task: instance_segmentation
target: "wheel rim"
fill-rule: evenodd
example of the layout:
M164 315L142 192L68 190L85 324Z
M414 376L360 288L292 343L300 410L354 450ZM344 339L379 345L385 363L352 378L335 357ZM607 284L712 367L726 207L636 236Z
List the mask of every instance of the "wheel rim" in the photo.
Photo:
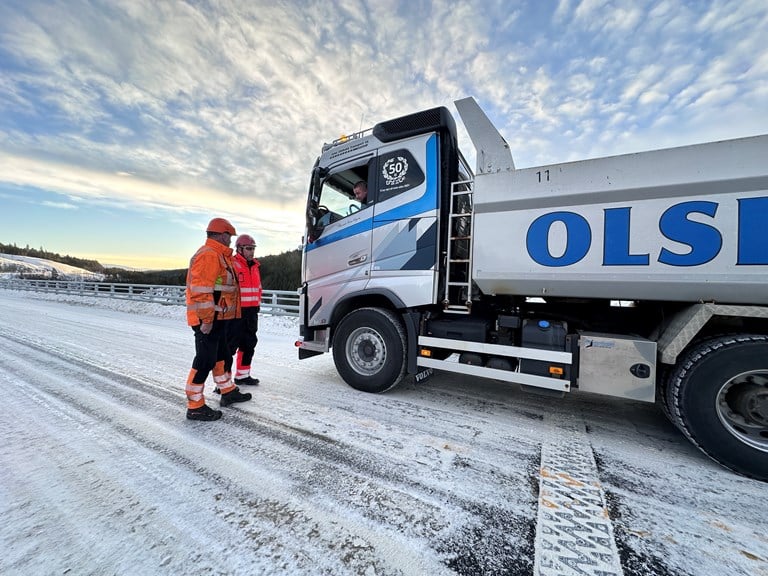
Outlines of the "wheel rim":
M716 407L718 416L728 431L740 441L763 452L768 452L768 370L757 370L743 373L731 379L721 387L716 400Z
M376 331L370 328L356 328L347 340L346 353L350 366L359 374L366 376L374 375L380 371L386 360L386 346L383 337Z

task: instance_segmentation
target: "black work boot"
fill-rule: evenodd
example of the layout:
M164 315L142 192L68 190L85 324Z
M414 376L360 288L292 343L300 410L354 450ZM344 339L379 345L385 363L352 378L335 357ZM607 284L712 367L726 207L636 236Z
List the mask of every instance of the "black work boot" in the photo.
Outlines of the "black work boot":
M221 407L229 406L231 404L239 402L243 402L251 400L252 396L250 393L241 393L238 387L236 387L231 391L221 395L220 402Z
M255 385L259 384L259 379L255 378L250 377L252 376L246 376L248 377L240 378L235 378L234 381L236 385Z
M214 421L220 419L223 413L219 410L215 410L206 405L204 405L199 408L191 409L187 408L186 418L191 420L206 421Z

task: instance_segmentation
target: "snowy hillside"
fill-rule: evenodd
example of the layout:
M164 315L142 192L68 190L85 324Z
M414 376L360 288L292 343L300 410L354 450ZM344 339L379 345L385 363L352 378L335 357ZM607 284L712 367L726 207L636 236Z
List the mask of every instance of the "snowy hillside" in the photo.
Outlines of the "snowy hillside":
M16 255L0 254L0 279L25 277L34 278L48 278L58 280L83 280L100 281L104 279L104 275L96 273L80 268L49 260L33 257Z

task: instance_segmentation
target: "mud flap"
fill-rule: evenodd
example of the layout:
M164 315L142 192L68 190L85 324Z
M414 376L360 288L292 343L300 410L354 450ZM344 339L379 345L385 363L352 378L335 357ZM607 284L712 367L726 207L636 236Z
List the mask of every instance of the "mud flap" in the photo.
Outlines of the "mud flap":
M432 376L434 372L433 368L425 368L420 371L414 374L414 383L418 384L424 382Z

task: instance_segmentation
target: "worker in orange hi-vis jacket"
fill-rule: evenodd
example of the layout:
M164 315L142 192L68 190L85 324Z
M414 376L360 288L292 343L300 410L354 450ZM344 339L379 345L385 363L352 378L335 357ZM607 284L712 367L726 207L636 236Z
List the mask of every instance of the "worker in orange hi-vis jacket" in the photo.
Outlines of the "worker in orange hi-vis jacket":
M236 354L236 368L234 381L236 385L254 385L259 383L259 379L251 377L250 370L257 342L258 318L262 294L262 290L259 267L260 263L254 256L256 242L252 236L244 234L239 236L236 242L236 253L233 260L240 290L242 311L242 317L234 325L230 347L231 353Z
M187 320L195 334L195 357L186 383L187 409L186 417L191 420L214 421L222 417L221 410L215 410L206 405L204 395L204 386L209 373L213 372L214 381L221 392L220 406L227 406L233 403L249 401L252 397L250 393L241 393L239 389L231 380L231 376L226 369L227 363L231 367L227 333L233 320L239 318L241 314L239 289L232 259L231 238L237 233L231 223L222 218L213 218L208 225L206 242L191 258L187 276L186 292Z

